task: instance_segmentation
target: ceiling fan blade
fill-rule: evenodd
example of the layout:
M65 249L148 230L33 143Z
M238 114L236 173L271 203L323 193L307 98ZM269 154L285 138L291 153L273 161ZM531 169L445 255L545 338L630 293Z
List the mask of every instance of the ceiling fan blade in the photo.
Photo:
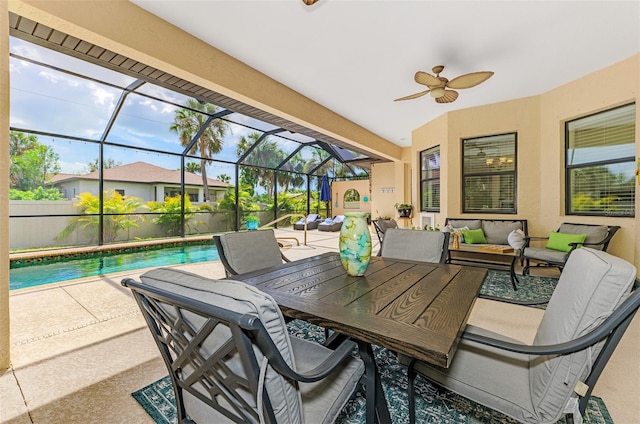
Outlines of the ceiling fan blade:
M438 78L428 73L422 71L418 71L415 75L415 80L417 83L431 87L434 86L438 86L442 84L442 81Z
M495 72L487 71L480 72L476 72L462 75L453 79L446 84L447 87L455 89L461 89L470 88L475 86L485 81L492 76Z
M413 99L418 98L427 94L432 90L425 90L425 91L417 93L403 97L396 99L393 101L398 101L409 100Z
M445 90L445 94L442 96L435 99L437 103L450 103L454 101L458 98L458 92L457 92L453 90Z

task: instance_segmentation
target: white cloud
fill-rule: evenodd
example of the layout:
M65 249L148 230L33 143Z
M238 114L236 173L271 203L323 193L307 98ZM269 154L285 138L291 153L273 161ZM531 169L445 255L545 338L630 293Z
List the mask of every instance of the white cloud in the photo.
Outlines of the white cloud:
M80 86L79 81L75 78L70 78L64 74L58 72L54 72L44 69L39 72L39 76L48 81L52 83L57 83L61 82L67 85L72 87L76 87Z
M60 161L59 164L61 169L60 173L73 174L83 174L87 172L87 163L91 160L87 158L87 162L71 162Z

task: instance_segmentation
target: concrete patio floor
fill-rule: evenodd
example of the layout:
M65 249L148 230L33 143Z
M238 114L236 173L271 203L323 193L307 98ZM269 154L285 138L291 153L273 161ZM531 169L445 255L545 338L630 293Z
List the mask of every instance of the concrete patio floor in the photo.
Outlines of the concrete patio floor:
M121 422L154 423L130 394L164 376L167 372L139 310L128 291L119 284L124 277L138 278L143 269L13 292L10 296L12 366L0 375L0 423L117 423ZM616 424L640 423L640 404L637 399L640 388L640 318L636 317L595 387L594 394L603 398ZM543 312L537 309L514 306L480 299L476 303L470 319L470 323L495 330L530 343ZM337 250L337 233L309 231L307 245L303 245L302 231L276 230L279 237L297 237L301 245L285 245L285 255L292 260ZM180 268L211 278L224 278L224 270L219 261L181 266ZM375 252L379 248L375 232L372 236Z

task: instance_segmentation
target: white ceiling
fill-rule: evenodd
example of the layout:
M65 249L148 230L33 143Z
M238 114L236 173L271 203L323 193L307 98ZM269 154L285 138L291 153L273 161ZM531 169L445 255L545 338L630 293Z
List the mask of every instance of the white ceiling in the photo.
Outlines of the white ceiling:
M301 0L131 0L136 4L386 139L400 146L410 146L412 130L449 111L539 94L634 55L640 51L640 1L545 1L321 0L313 6L305 6ZM417 69L431 73L431 67L442 64L446 67L441 75L450 79L462 74L477 71L494 71L495 75L479 86L459 91L460 96L453 104L438 104L429 96L397 103L393 99L424 90L413 78Z

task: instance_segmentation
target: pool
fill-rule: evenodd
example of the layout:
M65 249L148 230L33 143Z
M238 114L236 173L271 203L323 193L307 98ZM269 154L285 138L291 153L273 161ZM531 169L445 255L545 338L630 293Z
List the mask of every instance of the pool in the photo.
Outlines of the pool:
M34 263L30 265L10 269L10 290L21 289L81 278L144 268L219 260L218 252L213 243L206 244L194 244L156 249L106 255L41 264Z

